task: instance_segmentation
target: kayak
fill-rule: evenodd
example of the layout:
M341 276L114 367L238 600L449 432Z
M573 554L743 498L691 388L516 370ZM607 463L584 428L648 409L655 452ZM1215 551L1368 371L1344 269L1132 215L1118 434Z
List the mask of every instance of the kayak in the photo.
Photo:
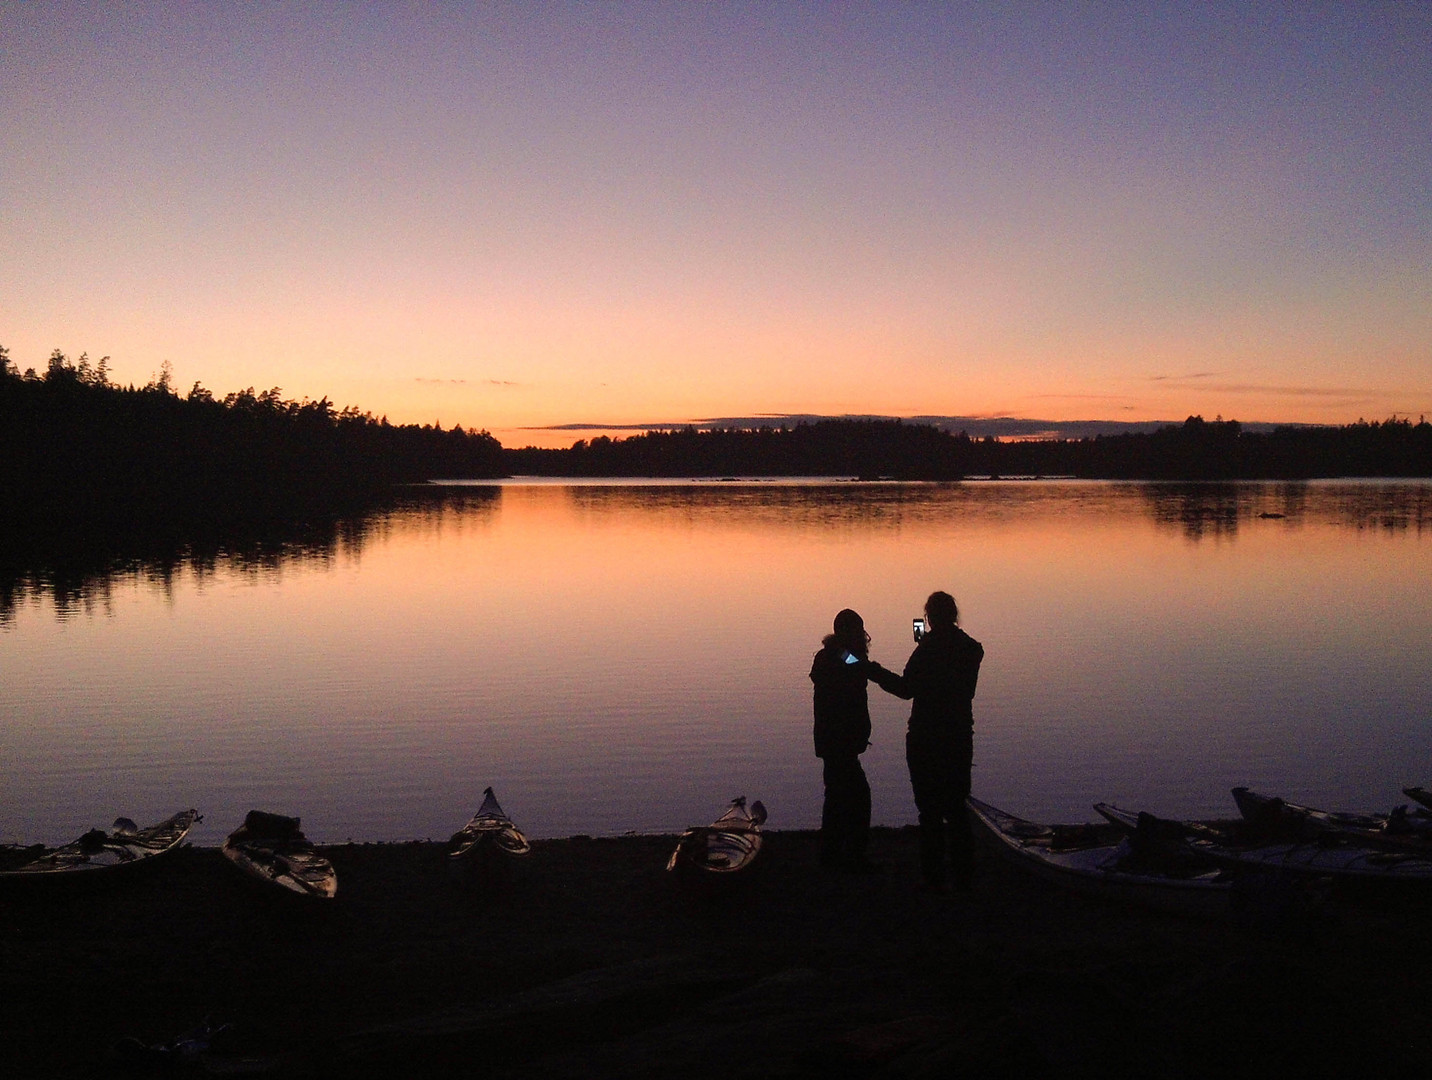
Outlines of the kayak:
M1089 896L1187 915L1217 915L1227 911L1230 877L1210 860L1143 848L1126 828L1110 823L1044 824L1023 819L970 796L966 801L972 820L984 838L1006 859L1043 879Z
M53 849L47 849L38 845L25 849L12 849L13 866L0 871L0 880L73 880L115 876L155 862L158 858L180 848L194 824L202 819L195 810L188 809L141 830L128 818L117 818L109 832L95 828L69 844Z
M1253 831L1271 839L1314 841L1331 834L1378 848L1432 852L1432 818L1408 813L1404 805L1387 814L1324 811L1255 792L1245 787L1234 787L1232 793L1240 812Z
M761 825L767 820L766 807L758 800L747 809L745 796L733 799L727 811L709 825L688 828L681 836L666 866L666 870L693 875L704 880L719 880L750 869L761 849L762 843Z
M221 849L223 856L249 880L272 886L280 894L314 900L331 900L337 892L337 875L332 865L302 833L299 818L253 810L248 813L242 826L229 835Z
M484 790L484 799L477 812L465 826L451 838L447 855L448 865L453 875L463 877L482 877L499 875L512 867L513 861L531 853L531 843L497 803L492 787Z
M1432 851L1392 850L1372 847L1351 837L1325 832L1317 840L1269 839L1265 833L1243 821L1209 823L1168 820L1144 813L1134 813L1101 803L1094 808L1107 819L1131 831L1140 831L1162 850L1202 856L1229 870L1262 871L1364 882L1395 881L1432 884Z

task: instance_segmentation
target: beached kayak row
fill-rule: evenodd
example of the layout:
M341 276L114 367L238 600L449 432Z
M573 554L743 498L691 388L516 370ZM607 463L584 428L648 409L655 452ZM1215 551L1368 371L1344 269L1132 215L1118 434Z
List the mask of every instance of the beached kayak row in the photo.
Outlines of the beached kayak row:
M1222 915L1239 889L1267 887L1271 879L1307 888L1329 884L1417 889L1432 886L1432 808L1399 806L1384 814L1320 810L1240 787L1232 790L1239 817L1207 821L1181 821L1097 802L1098 822L1052 825L1031 821L972 797L966 803L976 832L1002 857L1042 879L1080 894L1157 910L1203 916ZM192 808L142 830L123 817L109 830L94 830L61 848L11 847L0 853L0 886L104 881L163 864L165 856L179 849L199 816ZM264 894L315 905L330 902L338 896L338 871L325 853L304 836L299 818L253 810L221 846L226 863ZM685 829L666 860L666 869L686 888L708 891L751 879L763 847L766 806L738 796L712 823ZM447 843L445 863L452 878L488 891L507 887L534 848L488 787L476 813Z
M195 810L187 810L143 830L121 817L109 831L95 830L60 848L10 847L0 853L0 885L42 881L61 884L105 879L119 872L158 864L159 857L181 848L192 825L201 819ZM268 895L309 902L332 901L338 894L338 872L326 855L303 834L300 818L253 809L220 848L227 864ZM690 828L682 834L666 865L686 885L708 886L749 872L762 848L761 828L768 814L759 799L748 810L745 797L736 797L725 812L709 825ZM476 813L448 842L446 860L450 877L488 890L510 884L518 866L533 851L530 841L502 808L490 786Z

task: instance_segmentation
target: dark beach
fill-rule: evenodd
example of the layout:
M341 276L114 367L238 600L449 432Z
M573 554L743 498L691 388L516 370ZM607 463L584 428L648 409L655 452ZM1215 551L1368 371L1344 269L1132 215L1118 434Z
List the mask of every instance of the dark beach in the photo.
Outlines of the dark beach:
M169 1075L587 1077L836 1077L1432 1075L1432 1010L1422 986L1432 948L1425 898L1308 896L1251 904L1216 922L1191 921L1068 894L985 855L969 894L933 895L919 891L913 830L875 830L874 851L885 872L858 878L817 869L814 833L771 832L753 876L722 895L691 897L662 868L674 839L656 836L542 841L507 891L487 897L448 882L440 843L341 845L326 849L341 876L338 900L315 911L252 892L212 849L186 849L145 875L76 895L59 888L0 894L0 1073L10 1078ZM233 1025L206 1055L176 1063L135 1049L167 1043L206 1020Z

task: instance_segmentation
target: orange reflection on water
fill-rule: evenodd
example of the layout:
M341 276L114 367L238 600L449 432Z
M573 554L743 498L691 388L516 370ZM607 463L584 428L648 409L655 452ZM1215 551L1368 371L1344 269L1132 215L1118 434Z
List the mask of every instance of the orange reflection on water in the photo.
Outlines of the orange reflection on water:
M1425 642L1431 638L1429 486L1015 484L905 485L758 484L502 485L456 489L379 514L326 556L276 560L259 574L221 563L202 575L178 572L162 590L135 576L111 587L109 614L60 621L27 606L3 634L0 749L19 781L0 796L0 832L25 833L11 822L45 821L65 835L93 823L86 802L156 820L182 803L210 811L215 832L253 806L303 814L311 835L329 839L448 835L489 783L532 835L683 828L739 793L765 799L779 828L812 826L819 814L818 768L811 754L809 663L836 610L853 606L865 616L875 658L898 669L911 651L910 621L931 589L950 589L987 654L976 705L978 789L989 800L1034 817L1083 818L1096 798L1187 814L1219 811L1232 783L1261 784L1310 803L1367 801L1400 761L1416 760L1432 702L1425 678ZM866 756L879 822L912 820L901 745L907 704L873 695L874 742Z

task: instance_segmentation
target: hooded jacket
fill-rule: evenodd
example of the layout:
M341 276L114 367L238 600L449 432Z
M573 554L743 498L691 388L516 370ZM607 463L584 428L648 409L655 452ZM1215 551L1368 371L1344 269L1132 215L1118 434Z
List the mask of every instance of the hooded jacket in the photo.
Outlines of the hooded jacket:
M869 744L871 729L867 692L867 674L873 666L864 660L850 665L842 659L844 647L828 638L822 649L815 654L809 676L814 685L814 742L816 757L859 756Z

